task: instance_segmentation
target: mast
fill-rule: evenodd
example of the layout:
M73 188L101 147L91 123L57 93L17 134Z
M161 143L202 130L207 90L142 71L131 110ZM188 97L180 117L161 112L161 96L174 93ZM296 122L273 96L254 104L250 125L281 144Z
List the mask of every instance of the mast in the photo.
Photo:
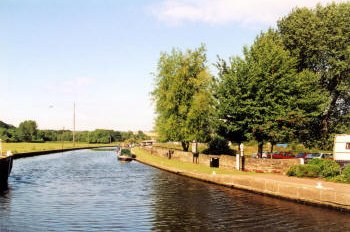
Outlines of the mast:
M74 102L73 117L73 146L75 146L75 100Z

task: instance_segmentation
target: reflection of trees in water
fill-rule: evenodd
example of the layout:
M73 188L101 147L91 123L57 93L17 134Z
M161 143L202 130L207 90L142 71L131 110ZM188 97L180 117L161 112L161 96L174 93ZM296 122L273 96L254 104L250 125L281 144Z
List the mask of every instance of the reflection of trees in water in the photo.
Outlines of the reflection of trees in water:
M155 199L155 206L154 210L155 214L154 230L169 231L182 231L187 228L202 231L209 230L208 225L208 221L210 218L210 212L215 211L215 208L211 208L212 204L203 204L202 199L206 199L204 202L208 201L211 197L210 191L204 191L202 184L196 181L171 174L168 174L163 172L159 172L154 179L159 180L154 182L153 188Z
M179 176L162 172L157 172L153 178L153 183L154 209L155 217L153 226L153 230L170 231L198 230L203 231L220 231L237 229L244 230L267 230L280 231L302 229L311 229L321 231L332 229L333 230L350 230L350 222L347 214L331 210L299 204L252 193L209 184Z

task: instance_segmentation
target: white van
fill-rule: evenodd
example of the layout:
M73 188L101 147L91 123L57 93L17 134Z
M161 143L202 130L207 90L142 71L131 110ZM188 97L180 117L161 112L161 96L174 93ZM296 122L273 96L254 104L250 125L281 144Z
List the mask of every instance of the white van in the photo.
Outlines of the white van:
M334 141L333 154L334 160L339 161L341 161L350 162L350 135L345 134L341 134L339 135L335 135Z

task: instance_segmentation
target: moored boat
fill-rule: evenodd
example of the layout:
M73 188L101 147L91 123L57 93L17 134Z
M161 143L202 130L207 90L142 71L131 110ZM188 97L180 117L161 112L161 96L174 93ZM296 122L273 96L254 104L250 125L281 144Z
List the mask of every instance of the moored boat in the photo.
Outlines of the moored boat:
M128 149L123 149L119 148L117 151L117 156L118 160L123 161L132 161L133 159L133 157L130 150Z

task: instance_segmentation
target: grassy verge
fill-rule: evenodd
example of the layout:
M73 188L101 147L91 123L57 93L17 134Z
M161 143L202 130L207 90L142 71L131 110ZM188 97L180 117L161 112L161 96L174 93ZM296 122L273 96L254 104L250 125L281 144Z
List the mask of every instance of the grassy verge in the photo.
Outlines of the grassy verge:
M332 151L328 151L315 149L309 149L305 148L302 144L290 144L288 147L284 148L285 147L280 147L274 146L274 151L277 152L284 152L291 151L295 154L300 153L332 153ZM244 152L246 156L251 156L252 154L256 154L258 151L258 146L257 142L252 141L254 142L246 142L244 148ZM181 144L167 143L157 143L153 146L156 146L169 149L183 150ZM204 150L208 148L207 144L202 143L198 145L198 149L201 154ZM238 144L233 144L229 147L233 150L234 153L238 153ZM269 143L265 143L267 144L264 144L263 151L270 151L271 147ZM190 151L191 149L191 145L189 149Z
M19 153L34 152L40 151L57 150L74 148L85 147L87 147L108 146L108 144L97 144L81 143L77 143L76 142L75 147L72 142L63 142L65 143L59 142L47 142L43 143L3 143L3 152L7 152L5 151L11 150L13 154Z
M162 168L163 167L180 170L178 171L194 172L202 174L212 174L214 170L216 174L242 175L253 175L256 173L248 172L243 172L235 170L231 170L220 168L211 168L211 167L200 164L196 164L183 162L176 160L169 160L169 159L150 154L151 153L140 148L133 148L132 151L137 157L139 161L147 163L151 165L157 166Z

